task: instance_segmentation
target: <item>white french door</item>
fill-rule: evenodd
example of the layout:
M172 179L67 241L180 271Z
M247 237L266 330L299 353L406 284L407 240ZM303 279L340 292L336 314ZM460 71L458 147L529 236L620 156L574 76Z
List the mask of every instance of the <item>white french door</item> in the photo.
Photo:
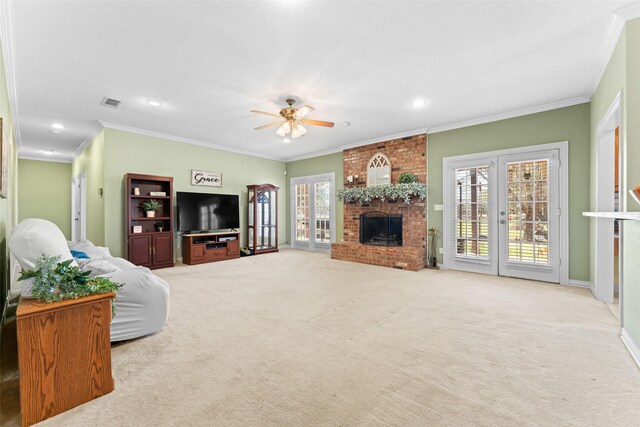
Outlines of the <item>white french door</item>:
M566 245L566 224L561 222L561 188L566 176L560 172L560 152L566 152L566 145L559 143L540 146L448 158L444 160L443 234L444 268L553 282L566 282L566 270L561 269L561 255Z
M553 282L559 282L560 248L559 220L560 218L558 178L558 149L539 152L500 156L498 162L498 199L499 275Z
M335 239L335 174L327 174L293 178L290 180L291 220L291 241L294 248L323 252L330 252L331 244Z

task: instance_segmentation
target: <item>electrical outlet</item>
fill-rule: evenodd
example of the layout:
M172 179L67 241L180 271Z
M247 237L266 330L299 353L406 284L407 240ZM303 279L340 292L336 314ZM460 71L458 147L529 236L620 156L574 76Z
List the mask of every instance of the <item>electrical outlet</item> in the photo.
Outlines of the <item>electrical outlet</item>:
M443 205L441 204L434 204L434 211L443 211Z
M443 254L444 252L443 248L441 246L439 249L439 254Z

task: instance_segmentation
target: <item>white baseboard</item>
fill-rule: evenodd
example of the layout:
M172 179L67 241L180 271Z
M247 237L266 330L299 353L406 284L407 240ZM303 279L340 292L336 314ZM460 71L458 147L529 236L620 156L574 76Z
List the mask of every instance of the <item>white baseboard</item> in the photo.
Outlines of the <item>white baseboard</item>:
M591 288L591 282L578 280L573 279L569 279L567 286L581 287L586 288Z
M640 368L640 350L628 333L623 327L621 331L620 337L623 343L629 352L636 365Z

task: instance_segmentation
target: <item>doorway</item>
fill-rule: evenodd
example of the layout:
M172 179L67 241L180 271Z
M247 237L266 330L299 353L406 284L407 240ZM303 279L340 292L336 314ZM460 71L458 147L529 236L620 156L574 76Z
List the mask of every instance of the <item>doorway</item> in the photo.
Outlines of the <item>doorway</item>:
M71 187L71 240L75 242L86 239L86 195L85 188L86 184L85 173L83 172L72 178Z
M566 253L568 234L566 215L561 215L566 203L566 188L568 176L562 166L562 158L567 156L567 142L454 157L444 159L443 236L444 268L567 284L568 280L567 258Z
M292 178L290 182L291 222L291 240L293 248L322 252L331 252L331 243L335 241L335 173Z
M625 148L621 122L621 93L619 93L597 127L596 188L596 211L601 212L626 211L625 183L622 178L625 174L624 168ZM595 229L595 259L593 276L595 280L591 287L591 291L597 299L608 303L618 318L622 318L621 314L622 306L619 302L623 299L624 283L617 279L617 273L620 269L622 245L619 238L622 234L623 222L604 218L592 218ZM618 290L618 298L616 298L616 286Z

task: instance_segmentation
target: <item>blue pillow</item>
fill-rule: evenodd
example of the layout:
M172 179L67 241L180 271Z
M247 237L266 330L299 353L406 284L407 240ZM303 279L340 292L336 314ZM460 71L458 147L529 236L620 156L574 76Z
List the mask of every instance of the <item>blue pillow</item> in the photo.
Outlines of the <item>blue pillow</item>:
M73 257L73 258L78 259L90 259L90 258L86 253L81 251L72 250L70 251Z

